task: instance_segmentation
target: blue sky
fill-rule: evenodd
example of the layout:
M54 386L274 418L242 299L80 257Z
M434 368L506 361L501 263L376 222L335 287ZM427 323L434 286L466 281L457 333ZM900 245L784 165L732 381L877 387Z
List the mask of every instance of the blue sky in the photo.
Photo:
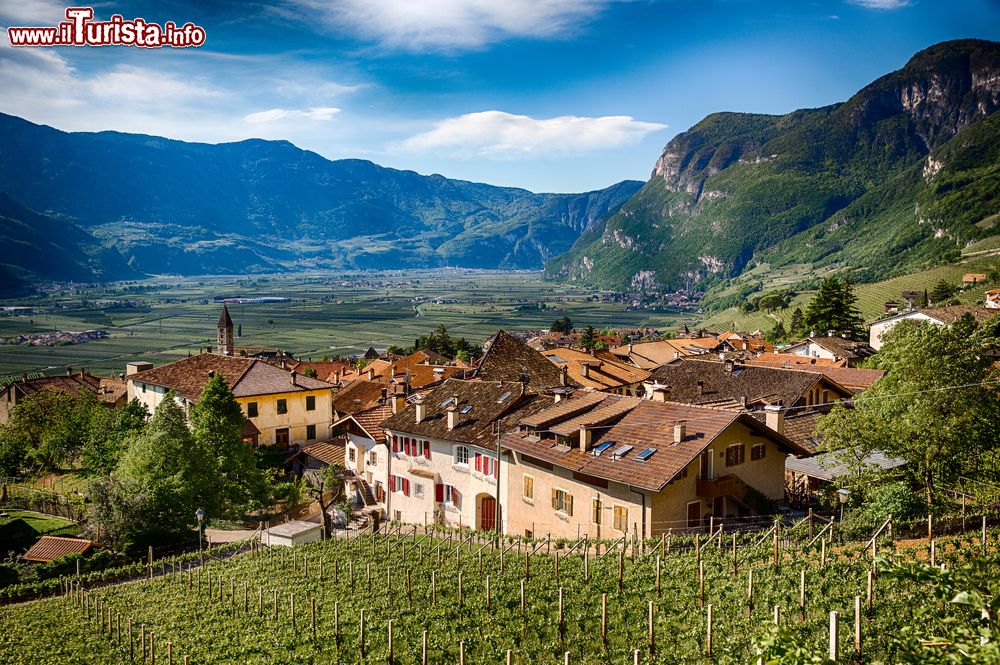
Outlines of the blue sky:
M720 110L777 113L840 102L870 81L903 65L914 52L943 40L969 37L1000 39L999 0L850 0L770 2L743 0L291 0L263 4L230 0L124 0L93 5L99 19L115 13L159 23L191 21L207 29L207 43L199 49L73 48L13 49L0 37L0 111L67 130L139 132L210 143L252 138L284 139L333 159L355 157L394 167L540 191L586 191L629 178L646 179L665 142L709 113ZM51 0L0 0L0 26L56 25L66 6Z

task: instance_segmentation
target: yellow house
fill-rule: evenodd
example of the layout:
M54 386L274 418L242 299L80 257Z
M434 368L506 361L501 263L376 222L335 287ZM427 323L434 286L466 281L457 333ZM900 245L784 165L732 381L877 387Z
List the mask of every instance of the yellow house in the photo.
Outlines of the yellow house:
M503 447L510 452L503 470L507 480L506 529L512 534L574 538L617 538L627 534L645 537L706 526L714 516L716 523L755 515L769 503L784 499L784 466L787 453L808 454L800 445L780 434L782 413L777 408L767 410L767 425L745 413L697 406L596 393L580 392L520 421L518 430L503 437Z
M245 436L256 444L273 445L286 448L291 444L305 444L329 439L332 416L332 384L286 370L259 359L204 353L166 365L128 374L128 397L137 399L152 412L172 389L183 406L188 407L195 402L209 379L215 374L222 374L249 421Z

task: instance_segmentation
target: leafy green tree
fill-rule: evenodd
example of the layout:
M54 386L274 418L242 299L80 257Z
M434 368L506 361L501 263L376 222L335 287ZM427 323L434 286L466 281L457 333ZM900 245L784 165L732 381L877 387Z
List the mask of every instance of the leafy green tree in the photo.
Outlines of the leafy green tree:
M957 289L951 284L942 278L933 286L930 295L930 300L936 305L946 302L950 297L956 293Z
M7 476L19 476L26 469L29 449L27 440L8 427L0 427L0 475Z
M850 447L865 452L881 450L908 462L904 469L925 492L927 504L933 507L938 489L957 480L959 475L974 476L994 467L1000 439L1000 423L995 415L1000 412L1000 398L996 389L997 372L981 349L996 331L995 327L985 326L973 336L961 335L952 328L908 321L898 324L887 336L872 365L888 373L855 401L855 408L836 407L818 423L826 447L833 450Z
M317 374L316 370L312 367L308 367L302 371L302 375L309 378L317 378Z
M83 446L82 455L83 466L90 473L102 475L111 471L117 464L132 438L141 432L149 416L148 409L134 398L116 413L102 404L93 405L90 415L88 436Z
M204 444L205 437L196 437L189 427L184 411L176 401L174 393L170 391L166 394L144 430L132 443L109 478L91 483L92 518L111 542L125 547L173 541L189 533L196 521L194 513L201 506L210 515L220 515L219 488L224 485L213 451Z
M91 391L82 391L76 395L65 391L41 390L28 396L16 405L8 422L4 427L6 435L20 439L19 447L27 452L27 458L22 466L34 465L37 469L53 469L62 468L76 462L87 441L94 436L105 436L109 426L110 412Z
M573 326L571 319L567 316L564 316L555 320L550 327L550 332L559 332L565 334L572 332Z
M596 344L595 330L593 326L587 326L582 333L580 341L582 348L588 351L592 350Z
M848 333L856 337L862 336L864 326L864 322L855 304L856 300L852 283L848 277L830 276L822 280L818 292L809 303L804 316L805 326L819 335L826 335L830 330L837 334Z
M206 384L196 403L191 409L191 422L194 438L199 449L214 455L213 466L218 475L217 499L214 503L225 515L234 516L247 509L261 506L269 498L269 488L266 475L258 468L253 448L243 440L243 432L246 425L246 419L232 392L220 374L215 374Z

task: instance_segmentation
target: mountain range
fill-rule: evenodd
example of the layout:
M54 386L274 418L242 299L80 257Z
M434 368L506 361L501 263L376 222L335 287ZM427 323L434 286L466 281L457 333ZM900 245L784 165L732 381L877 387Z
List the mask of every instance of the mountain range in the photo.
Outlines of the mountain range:
M69 133L0 113L0 191L11 205L0 210L0 238L10 235L30 252L8 252L0 265L21 278L82 278L89 269L91 279L115 279L143 274L182 274L241 273L313 268L405 268L451 266L481 268L541 268L545 260L568 250L579 234L620 208L643 184L626 180L603 190L579 194L542 194L385 168L366 160L329 160L284 141L253 140L213 145L113 132ZM84 271L54 272L44 259L55 225L71 229L62 242L73 243L77 260L69 264Z
M842 103L780 115L715 113L668 141L647 182L615 215L583 232L571 251L547 263L548 275L597 286L655 290L698 286L712 291L741 276L795 265L806 282L813 271L850 269L856 281L871 281L956 258L961 248L1000 233L1000 113L1000 43L962 40L940 43L916 54L903 68L878 79Z

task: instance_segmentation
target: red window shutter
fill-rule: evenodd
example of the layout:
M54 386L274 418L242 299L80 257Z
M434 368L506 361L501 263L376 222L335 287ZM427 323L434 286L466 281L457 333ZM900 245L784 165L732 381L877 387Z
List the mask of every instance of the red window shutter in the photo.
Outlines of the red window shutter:
M493 474L494 478L498 478L498 471L499 461L498 459L493 461Z
M461 509L461 493L457 489L453 487L452 490L452 502L455 507Z
M480 453L475 453L475 470L478 472L482 472L482 457Z
M410 494L409 480L404 478L403 481L403 491L404 495L409 496Z
M393 453L398 452L398 439L396 435L392 435L391 438L391 447Z
M438 502L444 502L444 485L438 482L435 486L435 500Z
M410 455L410 439L405 437L404 442L404 451L406 455Z
M429 441L425 441L423 442L424 448L424 456L427 460L431 459L431 450Z

